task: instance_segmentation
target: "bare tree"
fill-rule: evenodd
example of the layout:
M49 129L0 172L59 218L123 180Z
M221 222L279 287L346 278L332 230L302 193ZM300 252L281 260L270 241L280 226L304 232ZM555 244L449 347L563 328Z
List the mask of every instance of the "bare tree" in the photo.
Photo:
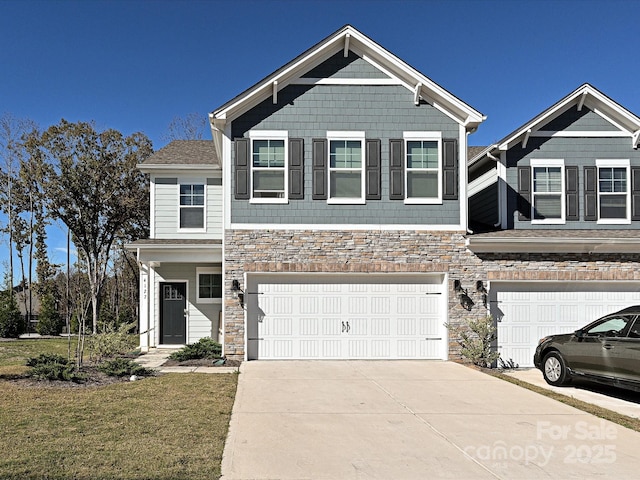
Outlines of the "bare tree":
M162 140L169 142L176 140L201 140L207 127L206 116L199 113L190 113L183 117L176 116L169 125L166 133L161 136Z

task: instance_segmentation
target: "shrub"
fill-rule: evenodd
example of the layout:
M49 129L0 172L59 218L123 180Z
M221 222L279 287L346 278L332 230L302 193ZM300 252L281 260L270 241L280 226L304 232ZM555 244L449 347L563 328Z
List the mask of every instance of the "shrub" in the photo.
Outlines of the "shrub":
M153 375L155 371L144 367L131 360L123 358L114 358L103 363L96 368L102 372L110 376L116 376L120 377L132 375L145 376Z
M86 376L78 372L75 365L60 355L54 354L41 354L37 357L29 358L25 364L31 368L28 376L40 380L53 380L70 381L78 383L86 380Z
M87 338L87 346L91 360L100 361L105 358L110 358L119 355L123 355L135 349L138 344L138 338L128 333L135 327L135 324L123 324L116 329L111 326L105 326L102 333L99 333Z
M188 345L177 351L172 353L169 357L169 359L177 361L184 361L194 359L207 359L220 358L222 351L222 345L207 337L206 337L193 344Z
M64 324L64 320L57 310L55 297L49 293L43 296L42 300L40 313L38 317L38 323L35 330L41 335L59 335L62 331Z
M18 338L25 330L25 323L19 310L15 297L11 291L5 291L0 293L0 337L9 338Z
M499 352L494 351L491 344L496 338L496 328L493 323L493 319L490 315L480 319L467 320L464 325L456 326L447 323L445 325L461 347L461 355L475 365L486 367L491 367L493 363L499 358Z

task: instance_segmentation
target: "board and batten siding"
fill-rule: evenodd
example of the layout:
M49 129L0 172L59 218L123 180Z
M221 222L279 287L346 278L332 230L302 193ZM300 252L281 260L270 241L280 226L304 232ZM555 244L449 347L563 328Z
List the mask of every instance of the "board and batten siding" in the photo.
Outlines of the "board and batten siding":
M179 226L179 183L192 183L196 181L193 176L188 177L162 177L156 176L152 181L152 187L154 191L154 204L153 208L154 226L153 238L162 239L173 239L177 238L186 239L215 238L222 238L222 183L221 178L211 178L208 174L206 178L202 177L199 181L205 182L206 222L206 230L201 232L197 231L180 231Z
M192 344L204 337L211 337L216 341L219 329L219 320L222 303L207 304L197 303L196 280L196 268L201 267L222 267L218 264L201 264L190 263L186 264L165 264L155 269L154 288L157 294L152 297L155 301L152 314L157 328L155 334L159 341L160 322L161 294L159 287L161 282L174 281L187 281L187 308L189 312L187 330L187 343Z

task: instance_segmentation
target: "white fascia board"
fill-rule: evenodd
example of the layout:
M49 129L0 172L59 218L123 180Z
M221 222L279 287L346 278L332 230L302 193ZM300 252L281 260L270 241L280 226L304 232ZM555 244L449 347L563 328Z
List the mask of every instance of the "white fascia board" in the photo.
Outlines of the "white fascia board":
M148 264L151 262L156 262L160 264L167 263L222 263L222 248L212 249L207 249L201 248L199 249L167 250L162 250L158 249L154 250L141 249L139 255L139 260L141 263ZM195 260L198 258L206 258L206 260Z
M423 83L422 91L426 90L428 94L442 104L439 108L451 111L455 116L459 117L458 121L468 127L477 127L486 117L442 88L351 26L347 26L303 57L287 66L276 75L269 76L232 104L211 114L214 119L224 119L228 122L272 95L273 91L273 82L277 81L280 90L314 66L329 58L336 53L343 50L346 35L350 35L349 49L374 64L379 68L383 65L387 67L383 71L392 77L400 79L412 91L417 83Z
M558 237L554 238L525 237L521 238L489 238L485 239L473 238L467 238L467 248L476 253L597 253L640 253L640 240L636 239L577 238Z
M345 231L349 230L358 231L402 231L406 230L415 231L445 231L462 232L466 233L466 229L464 225L423 225L413 224L393 225L371 224L263 224L231 223L228 229L235 230L270 230L321 231L336 230Z
M468 190L468 196L469 198L478 193L484 190L497 182L498 178L497 169L493 169L488 171L473 181L469 183Z
M210 174L213 172L221 172L221 167L218 165L205 165L173 164L154 164L148 165L140 164L137 168L144 173L151 173L158 172L167 173L173 171L178 175L186 170L193 172L199 171L205 174Z

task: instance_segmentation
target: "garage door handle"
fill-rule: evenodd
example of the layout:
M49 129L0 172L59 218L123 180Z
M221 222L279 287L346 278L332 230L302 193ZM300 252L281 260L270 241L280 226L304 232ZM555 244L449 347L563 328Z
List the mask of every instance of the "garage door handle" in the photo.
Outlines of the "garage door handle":
M346 329L345 323L346 322L342 321L342 333L344 333Z
M348 321L346 322L342 321L342 333L347 332L347 334L350 330L350 326Z
M349 333L350 329L350 325L348 321L346 323L347 331L346 329L347 333Z

